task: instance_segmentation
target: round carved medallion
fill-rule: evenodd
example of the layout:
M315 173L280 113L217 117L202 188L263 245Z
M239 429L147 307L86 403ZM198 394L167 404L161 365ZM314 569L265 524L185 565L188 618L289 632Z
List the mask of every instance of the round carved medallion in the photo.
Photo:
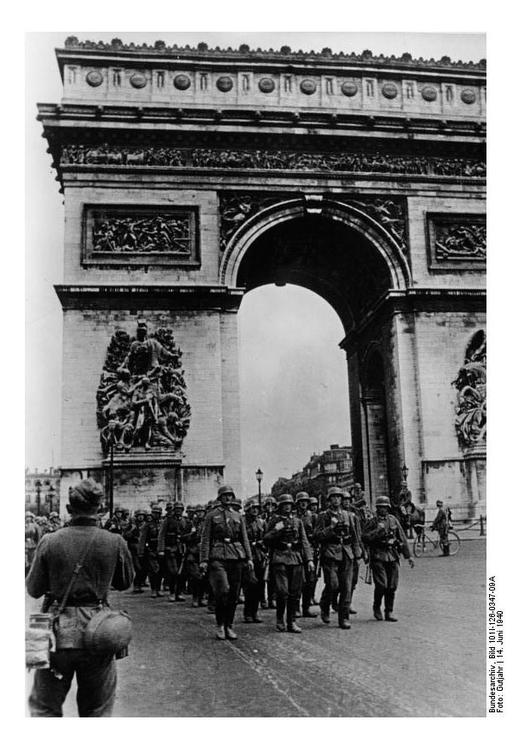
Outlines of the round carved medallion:
M262 78L259 82L258 86L261 92L266 93L271 93L275 88L275 83L273 79L269 78Z
M216 83L218 89L223 92L229 92L233 87L233 79L228 76L221 76Z
M130 84L135 88L140 89L146 86L147 80L146 76L140 73L134 73L130 78Z
M383 96L389 99L394 99L398 94L398 90L397 86L393 83L385 83L382 87L382 92Z
M348 97L352 97L356 94L358 90L358 86L355 82L347 81L341 85L341 90L344 95Z
M305 79L301 82L300 87L301 90L304 94L309 95L315 93L317 87L315 82L310 79Z
M86 78L87 83L92 87L96 87L102 84L103 80L103 76L101 72L96 70L94 70L87 73Z
M461 97L462 101L466 104L471 104L475 102L476 100L476 94L474 90L470 89L464 89L461 93Z
M186 90L190 87L191 83L190 77L184 74L180 74L175 77L173 82L175 88L182 91Z
M430 102L437 100L437 91L435 87L427 85L422 88L421 93L424 100Z

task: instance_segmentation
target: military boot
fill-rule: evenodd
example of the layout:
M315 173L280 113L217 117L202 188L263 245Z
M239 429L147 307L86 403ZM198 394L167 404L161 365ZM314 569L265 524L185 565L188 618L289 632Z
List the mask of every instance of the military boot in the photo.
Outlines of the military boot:
M277 618L276 625L276 630L279 632L285 632L286 630L286 626L284 620L282 619Z
M297 633L297 634L302 632L302 629L298 626L294 619L293 621L288 621L287 627L287 631L290 633Z
M395 622L398 620L392 616L394 604L395 595L394 591L390 592L386 592L385 597L385 620L389 622Z
M330 614L329 609L325 608L326 607L321 606L321 619L323 623L328 624L330 623Z
M235 640L237 639L237 635L233 629L232 628L232 624L230 625L225 626L225 634L227 639L231 640Z
M351 629L351 626L348 620L349 613L347 608L342 610L340 609L338 613L338 627L342 629Z
M223 625L216 627L216 639L221 640L225 640L226 638L225 629Z

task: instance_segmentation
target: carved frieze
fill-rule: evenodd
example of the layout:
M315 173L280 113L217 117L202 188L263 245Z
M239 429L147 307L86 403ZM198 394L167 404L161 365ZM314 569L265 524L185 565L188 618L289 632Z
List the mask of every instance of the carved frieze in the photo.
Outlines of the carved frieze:
M486 178L486 162L471 158L392 154L384 152L361 153L357 152L329 152L321 153L290 150L260 149L237 149L183 148L156 146L128 148L106 144L94 145L70 145L63 148L61 156L61 165L85 165L148 166L230 169L281 170L328 172L346 172L356 174L393 174Z
M253 215L259 211L282 200L289 200L299 196L295 193L250 193L222 192L219 197L220 205L220 248L222 252L238 228ZM339 201L355 207L374 218L389 233L404 252L407 250L407 212L405 200L399 197L359 196L342 195L337 197Z
M457 269L476 269L485 265L487 248L486 243L486 215L428 214L428 239L430 268L434 270Z
M146 321L138 320L136 338L129 335L127 331L119 329L114 333L109 344L97 394L97 419L103 453L107 455L112 444L116 451L128 453L132 448L155 449L171 452L178 452L189 428L191 412L186 395L186 387L182 365L182 353L176 346L171 329L162 327L149 335Z
M486 443L486 410L487 406L486 391L487 353L485 331L478 331L469 344L465 357L465 361L453 383L458 392L457 397L455 425L460 447L465 451Z
M197 212L191 208L177 208L142 206L115 206L109 207L87 206L85 210L84 255L84 262L137 262L142 264L166 261L183 265L196 265L198 261L197 238Z

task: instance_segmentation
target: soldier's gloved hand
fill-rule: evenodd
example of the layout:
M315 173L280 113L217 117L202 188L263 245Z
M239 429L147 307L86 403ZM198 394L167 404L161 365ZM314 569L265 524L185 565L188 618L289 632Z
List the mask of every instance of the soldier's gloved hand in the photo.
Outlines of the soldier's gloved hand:
M338 519L336 517L332 517L331 520L331 526L334 527L338 524Z
M252 571L253 569L254 571L254 564L252 560L248 560L247 563L248 569Z
M313 572L315 570L315 566L313 561L309 560L311 561L308 561L307 566L309 572Z
M284 528L285 525L283 521L280 521L275 524L275 530L279 531Z
M202 573L204 573L206 572L208 567L208 563L205 561L204 561L200 563L199 567Z
M414 568L414 562L412 558L409 558L408 561L410 568Z

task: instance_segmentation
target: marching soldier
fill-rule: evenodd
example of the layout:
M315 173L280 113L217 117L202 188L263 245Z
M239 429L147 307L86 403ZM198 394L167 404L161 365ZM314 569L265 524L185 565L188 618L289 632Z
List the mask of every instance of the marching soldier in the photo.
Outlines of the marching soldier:
M244 623L260 623L263 621L257 616L263 587L263 580L267 555L264 546L263 540L265 529L265 523L259 514L260 508L258 501L250 499L246 504L245 511L245 522L248 539L251 548L254 570L250 571L244 584Z
M162 596L160 589L161 587L162 573L158 555L158 540L161 522L162 509L156 505L152 507L151 513L146 515L146 521L141 529L139 539L139 553L142 557L144 572L147 574L151 590L151 598L156 598Z
M302 617L307 618L314 618L318 616L309 610L312 603L316 583L315 566L315 545L314 536L316 517L309 509L310 497L307 492L301 491L296 496L297 514L303 525L312 553L311 559L314 563L314 570L310 571L306 574L302 589Z
M189 508L189 513L191 516L192 527L189 533L183 536L183 540L186 544L186 548L185 565L191 594L192 594L192 607L195 608L204 606L203 600L207 588L204 576L199 566L200 560L200 547L201 533L205 515L204 508L199 504L195 509Z
M286 632L286 624L283 617L286 611L287 631L293 633L298 633L302 632L295 619L298 602L301 595L304 578L304 568L302 564L306 564L309 572L314 572L313 553L308 541L302 521L292 512L293 506L293 497L289 494L282 494L278 502L278 515L272 516L263 539L271 549L270 564L275 583L277 624L276 629L280 632Z
M122 509L118 506L114 508L113 515L104 523L104 528L112 533L122 535L124 530L123 513Z
M385 496L379 496L376 501L376 517L369 521L363 533L363 540L368 545L370 552L370 562L374 583L374 593L373 610L374 616L377 620L382 621L381 603L384 598L385 614L385 620L391 622L398 621L393 615L394 602L399 576L399 556L400 552L408 560L410 567L414 568L414 563L411 557L408 542L404 532L395 516L391 514L391 504L389 498Z
M221 486L218 491L219 504L206 514L201 536L200 553L200 567L203 572L209 571L209 580L215 600L215 611L217 628L216 635L217 640L234 640L238 637L232 628L242 579L242 569L245 562L250 569L253 569L252 555L243 518L229 506L235 498L234 490L229 486Z
M133 578L133 565L126 543L119 535L112 536L98 527L97 510L103 495L103 489L91 479L85 479L70 490L68 510L72 517L70 525L44 537L39 544L25 585L29 595L37 599L47 594L53 613L57 614L62 604L66 605L55 626L56 648L50 655L50 668L37 669L29 702L32 717L62 717L62 707L75 675L77 684L77 701L79 715L83 717L111 717L115 697L117 678L113 643L108 644L108 650L95 653L87 647L85 639L86 630L92 619L108 608L107 600L111 586L117 590L124 591L130 586Z
M267 562L264 577L262 609L276 609L276 604L274 582L273 576L269 574L269 565ZM277 501L274 496L269 495L264 498L262 517L265 522L265 529L268 526L271 519L275 514L277 510Z
M142 591L142 585L145 580L146 574L143 562L143 558L140 547L140 538L141 530L144 524L146 513L142 510L136 510L134 514L134 521L132 525L124 531L123 538L127 543L133 562L135 573L133 584L133 594L140 594Z
M314 532L312 542L314 553L313 559L314 563L314 571L312 591L312 597L311 602L313 606L317 604L315 597L317 583L320 576L319 564L320 552L320 546L315 537L315 530L319 513L319 502L317 498L311 495L309 503L309 509L312 516L312 521Z
M189 519L183 517L184 507L183 502L177 501L168 511L160 527L158 542L158 555L164 559L165 565L165 576L167 580L169 589L168 602L182 602L186 599L181 593L184 583L182 574L184 563L185 546L183 536L190 533L192 525Z
M362 555L360 540L353 515L340 507L343 496L342 490L333 486L328 492L329 508L320 514L317 521L315 536L321 543L321 555L325 585L320 602L321 610L321 618L327 625L330 621L330 607L336 591L338 591L338 626L343 629L350 629L349 616L352 588L352 581L354 560Z

